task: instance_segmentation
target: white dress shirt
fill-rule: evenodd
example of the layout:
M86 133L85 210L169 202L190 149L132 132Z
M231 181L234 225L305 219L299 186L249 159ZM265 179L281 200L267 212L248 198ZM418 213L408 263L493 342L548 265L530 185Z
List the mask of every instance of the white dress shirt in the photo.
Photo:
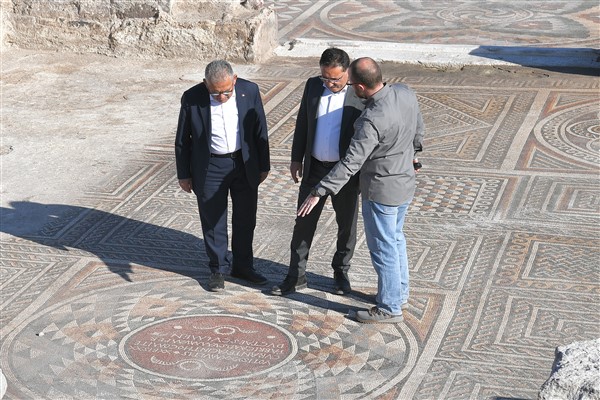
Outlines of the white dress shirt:
M340 134L343 110L347 87L336 93L333 92L324 85L325 88L321 96L318 109L316 130L313 148L312 152L312 156L321 161L330 162L336 162L340 160L339 148Z
M211 142L210 146L212 154L222 154L233 153L241 148L241 141L238 133L239 129L238 122L238 111L236 101L235 88L234 93L224 104L217 101L211 96L210 100L211 108Z

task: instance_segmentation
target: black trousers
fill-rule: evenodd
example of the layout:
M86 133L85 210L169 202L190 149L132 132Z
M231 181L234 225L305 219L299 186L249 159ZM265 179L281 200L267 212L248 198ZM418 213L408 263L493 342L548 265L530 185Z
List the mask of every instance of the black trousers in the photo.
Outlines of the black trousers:
M242 271L253 268L253 251L252 244L256 220L258 193L258 188L253 188L248 182L243 161L241 157L234 158L211 158L209 164L204 187L201 193L197 198L206 252L209 259L209 265L211 272L219 272L227 274L232 270L237 271ZM231 245L233 260L228 256L228 241L227 222L228 200L230 194L232 202L232 238Z
M358 183L358 176L354 176L336 195L322 197L319 202L307 216L296 218L290 247L291 251L288 274L288 279L295 283L298 278L305 276L309 253L320 216L327 198L331 197L338 228L336 250L331 263L333 270L339 272L347 272L350 267L350 261L353 255L356 244L359 188ZM300 187L297 206L300 206L308 196L312 188L330 171L334 164L325 165L313 158L310 165L309 177L303 177Z

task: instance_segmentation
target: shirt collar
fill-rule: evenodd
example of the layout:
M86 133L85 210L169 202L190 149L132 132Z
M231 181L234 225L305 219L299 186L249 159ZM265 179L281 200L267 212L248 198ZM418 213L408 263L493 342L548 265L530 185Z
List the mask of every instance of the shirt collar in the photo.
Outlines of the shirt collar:
M384 86L368 100L368 103L373 103L371 102L377 101L385 97L389 93L390 87L385 83L384 82Z
M346 94L348 87L346 86L336 93L332 92L324 83L323 86L325 89L323 93L323 95L337 95Z

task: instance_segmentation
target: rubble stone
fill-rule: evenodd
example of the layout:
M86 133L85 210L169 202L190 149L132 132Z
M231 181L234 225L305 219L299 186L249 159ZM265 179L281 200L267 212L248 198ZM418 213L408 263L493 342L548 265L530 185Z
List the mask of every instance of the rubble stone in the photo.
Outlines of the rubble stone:
M116 2L109 0L0 0L2 5L2 46L10 45L18 48L93 53L124 57L155 58L181 58L204 59L223 58L238 62L259 62L268 59L277 45L277 22L274 10L265 6L260 0L125 0Z
M2 374L2 369L0 369L0 398L1 400L4 396L7 390L7 381L3 373Z
M542 385L538 398L540 400L600 400L600 339L595 340L576 342L566 346L561 346L556 349L556 354L550 378Z

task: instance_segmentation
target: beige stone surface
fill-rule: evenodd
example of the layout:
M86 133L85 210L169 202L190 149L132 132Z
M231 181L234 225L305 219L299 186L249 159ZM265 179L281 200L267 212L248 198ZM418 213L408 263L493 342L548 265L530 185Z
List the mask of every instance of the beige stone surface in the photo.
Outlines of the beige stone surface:
M112 58L99 55L81 55L63 52L58 58L54 52L11 50L3 54L1 121L1 170L0 199L3 206L17 199L44 202L66 202L74 198L81 198L95 185L102 185L117 171L126 168L128 158L141 153L143 147L165 133L175 129L180 97L184 90L201 80L206 61L186 62ZM25 230L30 223L38 227L46 221L35 214L23 216L19 224ZM191 79L184 76L192 71L198 74Z
M127 0L115 2L108 0L81 1L77 0L56 1L48 0L3 0L3 24L12 29L3 30L3 43L23 49L49 50L104 54L113 56L151 59L160 58L184 58L188 59L219 58L245 62L259 62L269 58L277 44L277 22L274 10L254 2L243 5L239 1L225 0L204 1L190 0Z

